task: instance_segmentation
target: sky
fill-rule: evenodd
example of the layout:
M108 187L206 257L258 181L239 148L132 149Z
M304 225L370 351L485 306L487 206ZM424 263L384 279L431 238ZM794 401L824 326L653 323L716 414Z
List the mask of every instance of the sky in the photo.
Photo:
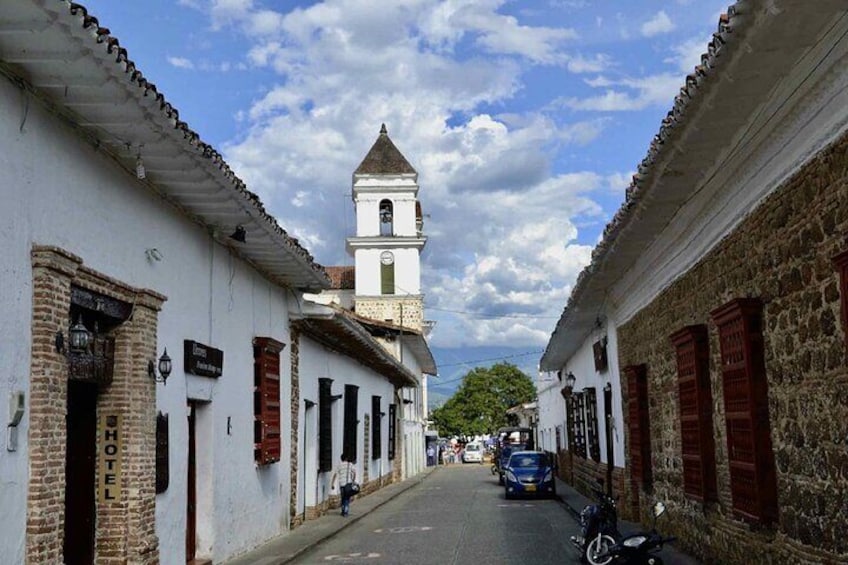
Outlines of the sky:
M313 1L231 0L81 0L101 26L108 27L140 69L204 141L214 145L285 230L301 241L321 265L351 265L344 241L355 229L351 176L386 123L391 139L417 171L428 242L421 256L425 317L437 323L430 339L443 387L452 388L469 369L505 359L535 376L537 363L573 286L607 224L622 203L625 190L675 96L704 51L729 0L335 0Z

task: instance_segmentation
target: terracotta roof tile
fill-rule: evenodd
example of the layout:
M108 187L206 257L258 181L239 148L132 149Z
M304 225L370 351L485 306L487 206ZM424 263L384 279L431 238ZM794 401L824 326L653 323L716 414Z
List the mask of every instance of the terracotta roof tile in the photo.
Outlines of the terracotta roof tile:
M351 290L355 289L355 266L329 266L324 268L330 278L331 284L330 288L336 290Z

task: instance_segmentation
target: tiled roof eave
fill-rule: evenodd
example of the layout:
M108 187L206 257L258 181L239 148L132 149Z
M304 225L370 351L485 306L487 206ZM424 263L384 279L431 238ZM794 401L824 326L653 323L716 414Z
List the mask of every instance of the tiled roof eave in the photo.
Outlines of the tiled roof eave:
M16 29L22 33L6 33L0 39L1 71L22 88L28 90L99 150L108 155L134 177L136 155L140 152L151 170L143 183L189 217L205 226L212 233L243 223L248 232L247 244L233 247L234 251L279 284L306 289L320 290L329 286L329 280L323 269L297 240L289 236L265 210L261 202L233 172L220 154L180 120L179 113L137 68L117 39L79 4L61 0L38 4L25 0L8 0L0 4L0 17L8 31ZM205 197L216 197L222 194L229 196L210 212L197 203ZM187 186L193 188L195 200L175 196ZM278 256L269 261L264 249L268 244L276 249ZM216 239L227 245L229 232L215 235ZM28 57L36 50L40 59L31 66ZM101 85L98 89L88 88L84 80ZM181 167L194 173L189 179ZM53 84L65 84L64 89L57 89ZM170 165L179 161L181 168Z

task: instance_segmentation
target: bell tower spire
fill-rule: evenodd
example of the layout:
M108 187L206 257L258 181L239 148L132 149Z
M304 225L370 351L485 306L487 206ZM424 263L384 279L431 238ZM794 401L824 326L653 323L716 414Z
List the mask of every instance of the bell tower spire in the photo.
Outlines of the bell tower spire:
M347 239L347 251L354 256L355 268L355 310L362 316L420 330L423 323L423 297L420 286L420 255L427 239L423 234L423 216L418 198L418 174L389 137L386 125L382 124L378 138L353 174L353 195L356 217L356 235Z

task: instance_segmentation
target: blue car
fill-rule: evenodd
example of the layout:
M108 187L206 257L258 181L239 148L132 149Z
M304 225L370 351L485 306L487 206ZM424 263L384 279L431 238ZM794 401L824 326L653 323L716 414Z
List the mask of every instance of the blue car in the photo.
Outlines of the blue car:
M516 451L511 454L504 471L505 497L509 499L521 496L529 496L552 497L556 496L556 489L553 466L547 454L539 451Z

